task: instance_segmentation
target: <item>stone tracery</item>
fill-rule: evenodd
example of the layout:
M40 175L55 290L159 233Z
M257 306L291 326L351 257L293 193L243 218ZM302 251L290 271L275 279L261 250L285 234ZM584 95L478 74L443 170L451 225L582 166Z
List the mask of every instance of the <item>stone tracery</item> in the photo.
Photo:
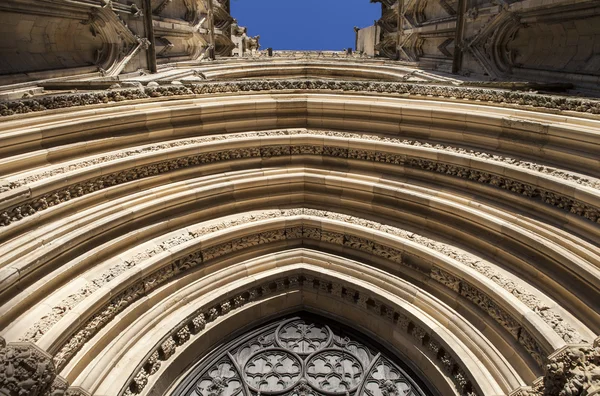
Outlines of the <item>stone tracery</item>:
M252 338L243 337L243 342L234 346L228 351L221 351L222 357L205 357L209 361L216 361L185 381L177 394L199 396L220 395L224 396L265 394L274 395L284 394L299 395L334 395L363 394L371 396L382 396L405 395L416 396L425 394L405 372L386 357L346 335L335 334L328 326L300 317L281 321L278 326L270 325L252 333Z
M0 18L36 58L29 62L10 55L0 66L0 391L9 395L167 395L183 384L203 356L216 357L199 371L189 391L197 395L398 396L421 389L444 395L591 395L598 392L600 312L599 198L597 69L598 7L592 0L522 1L383 0L381 19L369 28L356 28L356 50L303 52L266 49L232 18L228 1L188 0L8 0L0 4ZM248 329L305 311L332 318L384 346L379 356L358 339L341 337L330 322L287 322L255 336L237 352L231 345L211 354L241 327ZM78 44L53 45L67 32L81 37ZM4 54L12 35L0 37L0 52ZM41 42L48 42L45 59L38 58ZM409 370L400 371L397 361L409 362Z

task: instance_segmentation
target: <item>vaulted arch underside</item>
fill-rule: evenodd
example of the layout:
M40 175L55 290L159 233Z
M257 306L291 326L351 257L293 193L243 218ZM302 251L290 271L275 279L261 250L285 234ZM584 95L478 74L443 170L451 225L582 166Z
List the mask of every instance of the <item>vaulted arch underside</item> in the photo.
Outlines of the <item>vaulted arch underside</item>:
M52 362L57 377L47 376L41 385L92 395L163 395L173 391L198 361L230 336L280 317L308 311L357 329L403 361L432 394L451 395L555 394L573 385L576 374L552 367L575 355L587 390L593 392L600 327L600 192L600 123L594 114L477 101L355 90L283 89L164 96L6 116L0 125L1 181L0 330L9 350L24 345Z

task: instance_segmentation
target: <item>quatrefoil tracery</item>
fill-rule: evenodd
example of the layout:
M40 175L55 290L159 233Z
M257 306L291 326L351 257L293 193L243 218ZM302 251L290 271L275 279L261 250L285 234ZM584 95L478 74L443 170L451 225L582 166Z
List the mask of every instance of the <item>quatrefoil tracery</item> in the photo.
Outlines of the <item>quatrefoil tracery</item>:
M265 331L259 332L229 352L202 375L196 386L196 392L187 396L259 396L263 395L276 396L416 396L421 394L399 368L385 357L359 342L333 332L328 326L307 321L295 317Z
M312 355L307 359L305 377L307 378L310 385L319 390L343 395L356 389L361 382L364 372L362 365L357 357L347 351L333 348L327 348Z
M280 346L302 355L312 353L330 345L332 338L332 331L326 326L320 326L313 324L307 324L300 320L295 320L280 325L276 332L277 341Z
M268 394L285 392L290 390L295 386L302 376L303 372L303 367L302 360L296 355L280 348L272 348L266 350L260 351L249 358L245 366L244 375L247 385L254 391Z

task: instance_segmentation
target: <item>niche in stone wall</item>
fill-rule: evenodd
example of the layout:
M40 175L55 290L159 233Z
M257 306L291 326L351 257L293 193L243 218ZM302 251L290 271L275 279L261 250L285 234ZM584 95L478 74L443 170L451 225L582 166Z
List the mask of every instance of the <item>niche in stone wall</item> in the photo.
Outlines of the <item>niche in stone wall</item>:
M82 24L80 20L61 17L16 14L8 12L0 13L0 74L23 73L88 66L92 66L96 63L103 44L102 39L93 35L89 26Z
M533 24L524 23L512 36L507 37L505 43L506 53L511 66L532 69L584 74L600 75L600 15L596 17L569 19L564 18Z

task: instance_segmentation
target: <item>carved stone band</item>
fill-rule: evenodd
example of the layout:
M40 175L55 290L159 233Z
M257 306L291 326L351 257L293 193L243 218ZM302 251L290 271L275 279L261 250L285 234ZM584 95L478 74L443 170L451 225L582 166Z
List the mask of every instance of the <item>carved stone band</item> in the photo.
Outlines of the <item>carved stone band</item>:
M433 85L418 83L354 81L316 80L255 80L247 81L213 82L198 84L153 87L147 87L142 90L136 89L127 89L78 94L60 95L45 97L35 100L31 99L0 103L0 116L3 116L78 106L169 96L181 96L245 92L304 90L358 92L370 92L405 96L412 95L427 97L467 100L504 104L523 105L549 109L564 110L600 114L600 102L594 100L563 97L524 92L517 92L486 88L479 88Z
M415 267L403 260L403 251L351 233L343 234L308 225L298 226L289 226L284 229L266 231L203 248L184 257L179 258L171 264L149 275L116 296L79 329L58 352L54 361L60 368L99 330L130 304L180 273L201 266L207 261L224 257L244 249L285 240L306 239L344 246L404 265L414 270L425 271L419 267ZM475 258L468 255L458 253L447 246L415 234L399 229L356 217L308 209L292 209L279 214L283 216L291 216L304 215L337 219L346 223L353 223L411 240L444 253L478 271L501 286L515 285L520 291L516 295L522 296L522 302L528 305L546 323L566 340L582 340L581 335L552 309L539 309L543 304L535 295L506 280L502 275L483 265ZM429 276L477 305L493 319L508 331L531 355L539 365L543 365L543 357L550 352L545 350L515 316L509 313L487 294L465 280L434 266L424 272ZM43 321L36 324L27 334L35 340L52 322ZM267 213L264 217L258 216L238 219L238 224L272 218L278 213ZM214 232L215 228L197 231L197 236L205 236L210 232ZM129 267L123 267L117 271L124 272ZM60 317L54 317L53 323L58 320ZM517 289L506 289L512 293ZM187 239L179 239L182 243ZM228 224L229 229L234 224Z

